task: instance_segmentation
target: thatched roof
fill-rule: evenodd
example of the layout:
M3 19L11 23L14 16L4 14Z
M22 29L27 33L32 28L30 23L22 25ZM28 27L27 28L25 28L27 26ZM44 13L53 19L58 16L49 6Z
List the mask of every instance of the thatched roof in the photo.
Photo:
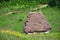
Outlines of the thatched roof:
M24 27L24 31L27 33L40 32L45 32L51 29L50 25L43 14L38 12L30 12L30 13L27 17L26 23L25 23Z

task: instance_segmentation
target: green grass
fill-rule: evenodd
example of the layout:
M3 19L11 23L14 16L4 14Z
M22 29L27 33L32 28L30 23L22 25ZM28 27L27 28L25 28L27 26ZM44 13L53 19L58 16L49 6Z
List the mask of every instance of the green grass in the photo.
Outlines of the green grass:
M59 40L60 38L59 33L55 33L57 34L53 33L45 34L41 33L39 34L40 33L36 34L26 35L25 33L23 37L19 37L11 35L10 37L10 35L5 33L3 34L0 33L0 39L3 40Z
M18 13L7 15L1 16L0 19L0 28L3 29L8 29L17 31L22 32L24 23L27 15L27 12L16 12Z
M51 33L52 32L56 32L60 33L60 29L59 31L60 27L60 12L55 6L54 8L48 7L49 8L42 9L42 11L51 25L52 29Z
M13 13L9 15L5 15L7 13L8 14L8 12L11 12L11 9L10 8L3 8L3 9L0 9L0 29L8 29L8 30L12 30L13 31L19 32L25 35L22 37L11 36L8 34L5 33L4 34L0 33L0 38L1 40L59 40L60 37L60 34L59 34L60 33L60 11L55 7L54 8L51 8L51 7L46 7L46 8L41 9L41 11L44 13L45 16L51 25L51 24L52 30L51 30L51 33L48 34L40 34L39 33L35 35L34 33L33 35L26 35L26 34L24 34L23 27L27 16L29 11L25 10L24 11L18 10L22 12L13 12L13 11L16 11L15 9L14 10L12 10ZM1 16L2 14L3 16ZM53 34L50 34L53 33ZM8 11L7 11L8 10ZM39 10L40 11L40 10Z

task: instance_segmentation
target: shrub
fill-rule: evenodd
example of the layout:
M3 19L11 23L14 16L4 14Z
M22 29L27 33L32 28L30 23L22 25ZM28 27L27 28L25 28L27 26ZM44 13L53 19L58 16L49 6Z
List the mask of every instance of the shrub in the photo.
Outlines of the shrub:
M55 0L50 1L48 4L51 8L52 7L56 6L56 4Z

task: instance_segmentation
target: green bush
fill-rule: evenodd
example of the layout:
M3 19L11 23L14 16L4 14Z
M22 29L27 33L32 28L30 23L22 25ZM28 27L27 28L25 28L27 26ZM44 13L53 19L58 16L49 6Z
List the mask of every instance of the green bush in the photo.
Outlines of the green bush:
M60 8L60 1L58 0L0 0L0 8L3 7L5 7L16 6L16 5L19 6L25 5L24 8L27 8L25 7L29 8L35 6L39 4L48 4L46 3L50 4L48 5L52 7L58 5ZM26 5L27 5L27 6L26 7Z
M11 0L9 0L0 0L0 2L7 2Z
M57 0L56 3L59 8L60 6L60 0Z
M50 1L48 4L51 8L52 7L56 6L56 4L55 0Z

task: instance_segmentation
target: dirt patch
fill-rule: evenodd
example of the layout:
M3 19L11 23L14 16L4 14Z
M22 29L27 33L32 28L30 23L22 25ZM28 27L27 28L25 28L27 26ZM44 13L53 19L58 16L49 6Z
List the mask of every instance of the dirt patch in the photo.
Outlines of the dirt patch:
M50 25L43 14L40 12L30 12L30 13L27 18L26 22L24 26L24 31L27 33L40 32L45 32L50 30L51 29Z
M49 5L47 4L41 4L37 5L35 8L29 9L32 10L36 10L47 7Z

